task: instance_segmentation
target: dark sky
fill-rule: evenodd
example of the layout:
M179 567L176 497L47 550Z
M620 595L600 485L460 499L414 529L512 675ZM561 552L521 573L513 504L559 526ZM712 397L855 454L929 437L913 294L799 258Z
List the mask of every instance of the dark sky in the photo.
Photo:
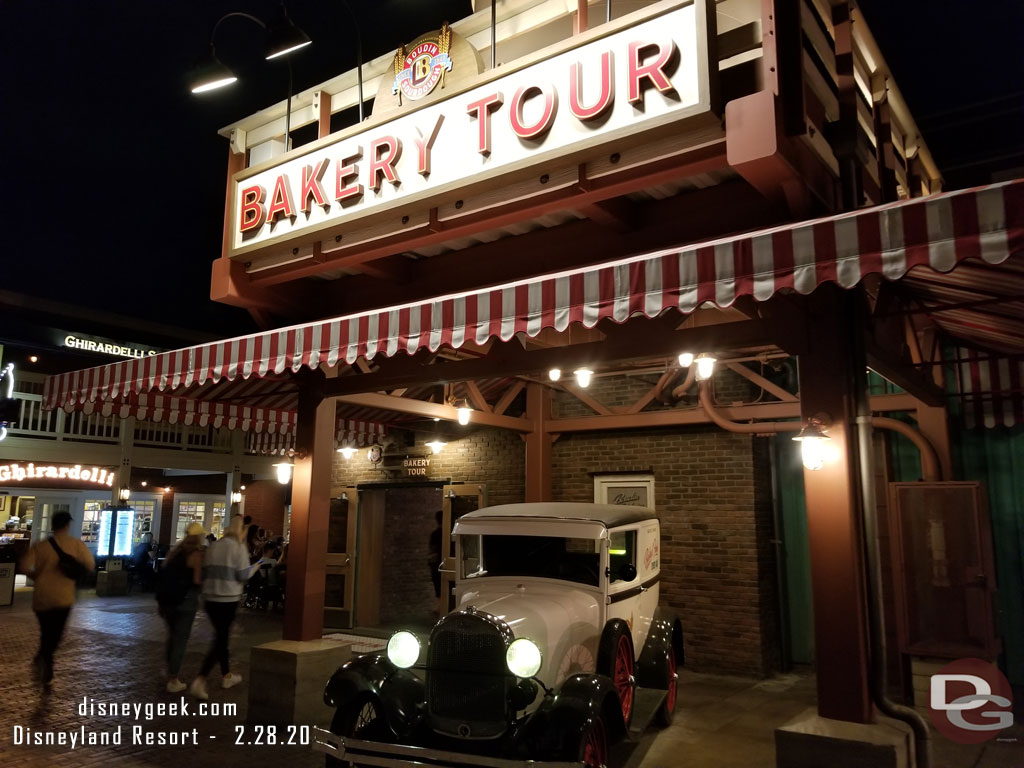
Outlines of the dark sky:
M215 131L283 98L287 89L286 66L262 60L262 30L241 19L228 20L217 34L218 55L242 78L232 89L198 98L187 93L184 74L205 50L213 24L224 13L238 9L270 21L279 10L277 0L0 0L0 141L0 203L5 214L0 251L0 288L226 335L251 329L247 313L208 301L210 262L220 254L227 144ZM1024 3L864 0L864 12L941 166L955 168L983 153L1016 156L1001 163L1022 165L1024 74L1019 44L1024 40ZM350 19L337 0L290 0L290 16L315 42L292 58L295 91L306 89L355 65L355 48ZM368 60L471 10L469 0L350 0L364 34L364 57Z

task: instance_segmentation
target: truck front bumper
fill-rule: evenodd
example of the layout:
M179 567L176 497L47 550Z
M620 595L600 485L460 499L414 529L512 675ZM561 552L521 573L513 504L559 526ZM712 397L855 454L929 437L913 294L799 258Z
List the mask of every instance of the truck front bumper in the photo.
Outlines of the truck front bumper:
M322 728L313 727L313 748L340 760L346 760L361 765L384 766L399 768L410 766L421 766L425 768L583 768L583 762L541 761L492 757L413 746L365 741L342 737Z

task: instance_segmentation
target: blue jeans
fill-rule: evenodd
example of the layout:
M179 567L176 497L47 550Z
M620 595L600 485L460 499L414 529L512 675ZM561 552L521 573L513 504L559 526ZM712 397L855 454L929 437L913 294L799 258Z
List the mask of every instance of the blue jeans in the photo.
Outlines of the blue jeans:
M198 592L193 589L188 592L182 602L177 607L170 607L164 611L164 617L168 625L168 638L166 652L166 658L169 676L174 677L178 676L185 654L192 626L198 607Z

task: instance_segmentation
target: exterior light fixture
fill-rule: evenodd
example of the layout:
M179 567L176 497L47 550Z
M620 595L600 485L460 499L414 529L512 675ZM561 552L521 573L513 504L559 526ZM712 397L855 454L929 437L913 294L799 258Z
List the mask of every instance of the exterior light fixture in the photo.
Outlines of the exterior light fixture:
M208 54L196 64L189 76L189 85L191 93L196 94L204 93L230 85L236 82L238 77L216 57L214 44L210 43Z
M291 480L294 463L289 459L272 465L275 469L278 482L283 485L287 484Z
M693 353L689 352L683 352L678 357L678 362L681 367L685 368L689 368L694 361L694 357Z
M582 388L588 388L594 373L591 369L584 367L575 370L574 373L578 385Z
M245 491L246 490L246 486L244 485L240 485L240 489L241 491Z
M131 492L129 487L125 486L119 489L118 496L119 500L123 502L127 502L130 498Z
M338 453L342 454L343 458L347 460L352 458L352 457L356 452L356 448L349 446L344 446L336 450Z
M141 487L145 488L146 487L148 486L148 482L146 481L141 481L140 483Z
M463 426L468 425L472 410L465 401L457 410L458 418L458 423Z
M552 381L559 381L561 377L561 370L558 368L551 368L548 373L549 379Z
M800 443L801 453L803 466L808 470L814 471L822 469L826 460L827 442L831 439L824 430L828 422L826 418L814 416L810 418L807 423L793 439Z
M30 363L37 363L39 359L37 355L30 355L28 359Z
M713 375L716 359L713 355L706 353L700 353L695 360L697 366L697 370L695 378L699 381L705 381L711 379Z
M171 493L172 489L172 487L171 486L167 486L163 488L164 493Z
M231 494L231 504L238 504L242 502L242 493L239 491L233 491Z
M430 441L425 442L425 445L430 448L433 454L439 454L443 449L447 443L438 438L435 438Z
M265 57L268 60L282 56L311 44L309 36L296 26L289 17L283 1L281 7L281 12L277 20L268 27L267 51Z

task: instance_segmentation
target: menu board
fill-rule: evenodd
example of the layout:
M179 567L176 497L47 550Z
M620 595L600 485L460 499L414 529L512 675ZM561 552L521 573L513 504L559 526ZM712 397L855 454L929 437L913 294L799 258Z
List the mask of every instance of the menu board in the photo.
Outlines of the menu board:
M135 510L130 508L124 509L105 509L101 511L99 533L96 552L97 556L127 556L132 554L132 527ZM111 539L111 524L115 524L113 553L110 551ZM116 523L114 515L116 511Z

